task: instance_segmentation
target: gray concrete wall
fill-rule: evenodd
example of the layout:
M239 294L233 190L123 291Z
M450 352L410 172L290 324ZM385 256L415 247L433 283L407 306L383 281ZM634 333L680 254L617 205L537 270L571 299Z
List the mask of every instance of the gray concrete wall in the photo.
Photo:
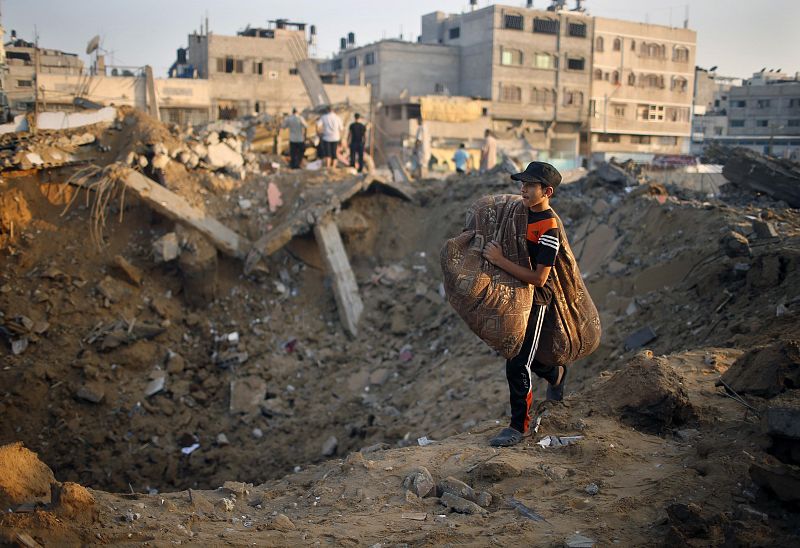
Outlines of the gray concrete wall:
M800 119L800 80L782 83L773 83L758 85L746 85L730 89L728 106L729 136L758 136L765 137L781 135L788 136L796 136L800 135ZM737 126L734 121L744 121L744 127ZM736 106L738 101L745 101L745 107Z

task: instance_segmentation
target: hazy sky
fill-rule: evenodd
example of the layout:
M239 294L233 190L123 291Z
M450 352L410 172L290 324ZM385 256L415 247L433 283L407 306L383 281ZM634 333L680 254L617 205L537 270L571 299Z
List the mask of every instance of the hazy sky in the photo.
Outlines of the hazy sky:
M33 40L35 27L42 46L80 54L85 61L85 44L95 33L102 37L102 47L110 53L106 63L131 66L151 64L158 75L164 76L175 58L175 49L186 45L188 33L199 29L201 19L208 14L211 32L230 35L247 26L266 26L267 20L279 18L316 25L319 39L318 56L326 57L338 49L339 38L353 30L358 44L365 44L386 37L402 37L415 40L420 32L420 15L438 10L454 13L470 9L468 0L259 0L2 0L2 22L7 34L14 28L22 38ZM800 70L800 0L585 0L585 6L593 15L677 26L681 26L688 5L690 27L698 33L697 65L707 68L717 64L719 74L744 77L763 68L781 68L790 74ZM534 7L543 8L550 4L550 0L534 0ZM523 6L525 1L510 1L503 4ZM490 5L488 0L479 0L478 7ZM568 0L568 7L574 6L574 0Z

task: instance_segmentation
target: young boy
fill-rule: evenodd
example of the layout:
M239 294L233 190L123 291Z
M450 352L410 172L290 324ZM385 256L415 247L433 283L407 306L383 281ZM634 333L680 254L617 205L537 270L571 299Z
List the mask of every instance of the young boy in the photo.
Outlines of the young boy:
M554 212L550 208L550 199L561 180L561 175L552 165L542 162L531 162L523 172L512 175L512 180L519 181L523 203L528 208L527 243L532 268L521 266L504 257L500 244L494 240L485 246L483 256L490 262L521 281L534 286L533 303L522 347L518 355L506 362L506 374L510 390L511 424L490 440L490 445L497 447L518 444L528 432L532 399L531 372L548 381L547 400L563 400L566 368L546 366L535 359L542 324L548 306L552 300L554 288L549 275L560 247L560 236Z

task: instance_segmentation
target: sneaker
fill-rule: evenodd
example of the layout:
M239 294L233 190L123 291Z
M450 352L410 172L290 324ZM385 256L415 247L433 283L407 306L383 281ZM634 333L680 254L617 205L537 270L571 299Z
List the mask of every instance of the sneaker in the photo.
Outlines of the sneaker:
M489 442L492 447L507 447L515 445L519 443L523 440L523 433L511 427L506 427L499 434L492 438Z
M552 385L548 384L546 394L546 399L550 401L563 401L564 390L566 382L566 378L568 369L564 366L564 371L562 375L561 382L557 385Z

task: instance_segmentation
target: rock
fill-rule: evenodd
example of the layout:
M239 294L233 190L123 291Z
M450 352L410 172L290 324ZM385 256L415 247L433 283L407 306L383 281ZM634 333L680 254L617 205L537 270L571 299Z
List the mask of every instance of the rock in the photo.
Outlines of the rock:
M548 477L557 480L562 480L566 478L569 472L567 468L560 466L547 465L543 465L542 469Z
M109 276L107 276L96 285L99 294L110 302L115 303L129 298L133 293L129 286Z
M598 494L599 490L599 489L598 485L594 483L589 483L585 488L585 492L591 496Z
M274 182L269 182L267 190L267 195L269 207L270 212L275 212L283 203L280 191Z
M419 497L425 497L434 489L435 485L431 475L427 468L420 466L411 471L404 479L402 484L403 488L412 492Z
M175 232L169 232L152 243L152 249L153 255L157 263L158 262L168 262L177 259L180 253L180 248L177 235Z
M170 353L167 359L166 368L167 373L171 374L175 374L180 373L185 369L185 360L180 354L174 353Z
M262 430L261 429L256 427L255 429L254 427L251 433L255 439L260 439L262 438L264 434Z
M328 457L332 456L336 453L338 446L338 441L335 436L331 436L322 444L321 453L323 456Z
M445 493L450 493L473 502L477 502L477 495L471 487L465 483L451 476L440 481L437 486L437 494L441 495Z
M697 438L701 433L696 429L682 429L675 432L678 438L684 441L690 441Z
M613 274L617 274L625 270L627 267L626 265L616 260L611 260L608 265L608 272L613 275Z
M217 435L216 440L217 445L222 446L226 446L230 444L230 443L227 437L224 433L221 433Z
M154 395L160 392L164 389L166 380L166 373L162 371L154 371L154 378L145 386L144 393L145 397L149 397Z
M444 493L440 499L443 505L458 513L467 514L487 514L488 512L473 502L470 501L450 493Z
M738 358L721 377L733 390L740 394L749 394L760 397L771 398L790 388L800 386L800 341L795 339L777 341L769 345L753 348Z
M291 531L296 529L296 527L292 521L284 514L280 513L274 517L271 523L272 528L278 530L286 532Z
M168 155L162 154L156 154L153 158L151 163L153 168L161 170L165 169L169 163L170 159Z
M89 382L80 387L76 393L76 398L93 403L99 403L103 400L105 395L103 386L99 383Z
M754 482L761 487L773 493L780 501L795 503L800 501L800 467L786 464L761 464L755 463L750 466L749 473Z
M522 473L515 465L508 462L497 460L491 460L482 463L475 468L474 472L477 477L495 483L507 478L518 477Z
M566 538L565 544L566 548L591 548L595 545L595 541L590 538L584 536L579 534L575 534L567 539Z
M116 255L113 259L113 263L116 268L124 274L128 281L137 286L140 286L143 276L142 271L134 266L122 256Z
M736 257L749 256L751 252L748 239L744 236L734 231L731 231L720 240L720 244L724 253L729 257L733 258Z
M752 227L758 239L769 239L778 237L778 233L775 227L774 223L767 221L762 221L757 219L752 221Z
M380 368L371 372L369 378L369 383L373 385L382 385L388 380L391 375L391 370L384 368Z
M232 414L244 413L242 414L254 414L260 412L261 406L266 395L267 388L267 384L261 377L255 376L248 376L230 381L230 395L229 412Z
M476 502L480 506L484 508L488 508L492 504L493 498L492 494L487 491L482 491L478 496Z
M9 507L29 502L48 502L50 493L50 485L56 481L52 471L48 466L39 460L37 454L24 447L21 441L0 446L0 501L0 511L5 512Z
M653 329L649 326L646 326L636 331L627 337L624 344L626 350L631 350L638 349L642 347L656 339L657 335Z
M225 143L217 143L213 144L209 144L207 148L207 154L205 159L213 168L240 168L244 165L244 161L242 155L231 148Z

